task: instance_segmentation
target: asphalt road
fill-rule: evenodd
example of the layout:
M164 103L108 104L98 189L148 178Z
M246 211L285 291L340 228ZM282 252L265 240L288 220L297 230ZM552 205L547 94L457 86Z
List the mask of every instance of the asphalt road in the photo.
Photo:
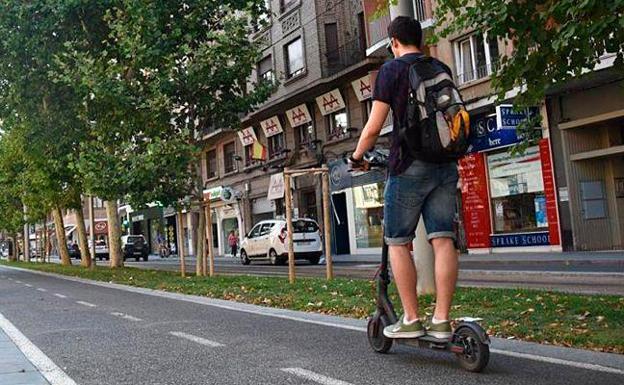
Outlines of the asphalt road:
M529 359L511 355L504 350L493 354L485 374L473 374L463 371L452 356L443 353L400 346L387 355L374 354L368 346L364 332L329 323L305 321L305 316L277 317L259 307L238 308L218 302L214 304L169 298L82 283L0 267L0 312L46 355L79 384L185 384L325 384L334 385L363 384L549 384L623 384L624 370L608 371L596 366L614 360L621 364L621 356L563 350L563 362L531 354ZM588 355L576 365L567 363L565 357ZM590 363L591 368L578 367Z

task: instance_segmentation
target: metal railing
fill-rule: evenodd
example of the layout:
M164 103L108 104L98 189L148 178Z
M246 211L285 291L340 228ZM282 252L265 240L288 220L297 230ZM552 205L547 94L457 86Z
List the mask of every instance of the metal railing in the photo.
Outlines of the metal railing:
M456 74L456 81L459 85L484 78L489 76L497 70L498 66L498 62L495 62L490 65L483 65L476 68L472 71Z
M357 38L346 43L337 49L331 51L327 51L322 58L322 73L324 77L329 77L349 67L362 61L366 58L366 54L365 47L362 47L361 40Z
M414 16L416 20L421 21L421 22L426 20L427 19L426 12L425 0L413 0L414 12Z

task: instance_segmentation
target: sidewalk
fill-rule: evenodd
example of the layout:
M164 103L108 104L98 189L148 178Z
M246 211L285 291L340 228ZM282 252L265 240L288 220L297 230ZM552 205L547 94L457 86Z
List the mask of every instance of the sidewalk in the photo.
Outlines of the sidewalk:
M596 251L592 252L558 252L528 253L499 253L477 254L460 254L460 262L480 262L503 263L517 263L515 262L528 263L561 262L577 262L608 263L620 265L624 267L624 251ZM334 256L334 261L339 262L359 262L374 263L379 262L380 255L374 254L343 254Z
M17 347L4 331L0 328L0 384L5 385L48 385L50 384L28 359L24 355L21 350Z

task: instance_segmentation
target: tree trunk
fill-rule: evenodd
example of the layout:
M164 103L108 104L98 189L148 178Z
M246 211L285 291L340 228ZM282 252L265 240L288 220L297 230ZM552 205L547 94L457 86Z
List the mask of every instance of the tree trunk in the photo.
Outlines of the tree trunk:
M199 221L197 231L197 238L196 255L196 276L204 276L205 274L204 261L206 233L206 223L205 216L203 210L203 201L200 200L200 204Z
M17 238L15 237L9 237L10 242L11 242L9 246L10 250L8 257L8 260L13 262L17 261L18 254L17 253L17 247L16 242Z
M118 216L118 209L116 201L106 201L106 208L108 223L108 239L109 237L108 245L110 261L110 268L123 267L123 257L121 247L121 231Z
M178 234L178 252L180 260L180 272L182 277L186 277L185 246L184 231L183 220L183 216L181 211L177 212Z
M55 230L57 241L57 246L62 265L69 266L71 265L71 262L67 246L67 242L66 237L61 210L58 206L53 209L53 217L55 225Z
M92 257L90 253L88 242L85 222L83 208L81 203L79 210L78 208L76 212L77 220L77 229L79 241L79 246L81 257L81 266L86 267L90 267L91 263Z

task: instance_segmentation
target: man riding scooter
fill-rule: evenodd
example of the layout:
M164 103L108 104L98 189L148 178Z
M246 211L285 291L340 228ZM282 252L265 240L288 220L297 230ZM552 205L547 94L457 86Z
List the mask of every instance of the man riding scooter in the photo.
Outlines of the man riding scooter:
M353 169L365 170L369 167L364 159L364 153L374 147L390 109L393 113L393 129L388 168L388 176L384 196L384 239L389 248L390 262L404 311L397 323L387 326L382 333L389 338L416 338L426 335L441 339L449 339L453 333L449 319L449 314L458 274L458 254L455 247L455 236L453 222L456 211L456 190L458 179L457 158L431 157L427 153L408 150L405 142L407 137L401 129L407 125L409 104L414 100L410 75L411 66L420 60L442 69L452 79L451 71L445 64L426 56L421 52L422 30L419 22L409 17L398 17L392 21L388 28L390 43L388 47L395 59L385 63L380 69L375 82L372 110L355 150L349 160ZM427 237L433 248L435 259L436 308L427 330L420 319L417 291L417 274L410 249L421 214L427 231Z

